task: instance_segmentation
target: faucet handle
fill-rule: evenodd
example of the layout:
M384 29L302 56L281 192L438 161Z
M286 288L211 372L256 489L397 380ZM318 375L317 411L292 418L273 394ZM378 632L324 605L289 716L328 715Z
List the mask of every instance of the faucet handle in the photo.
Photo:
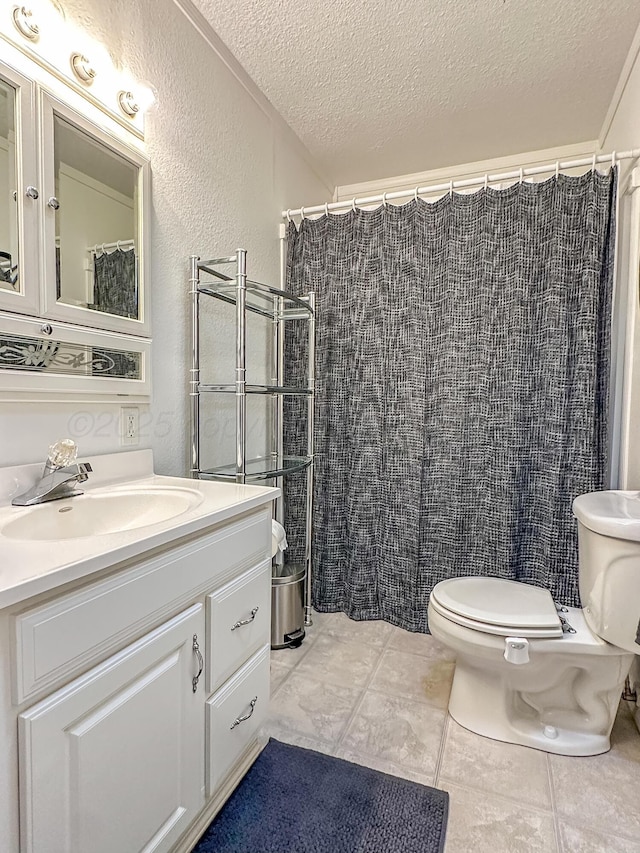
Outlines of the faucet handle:
M66 467L74 462L77 456L78 450L77 446L73 440L69 439L62 439L49 447L48 461L53 467L58 468Z
M77 478L78 482L83 482L87 480L89 473L92 473L92 467L90 463L86 462L84 463L78 463L78 476Z

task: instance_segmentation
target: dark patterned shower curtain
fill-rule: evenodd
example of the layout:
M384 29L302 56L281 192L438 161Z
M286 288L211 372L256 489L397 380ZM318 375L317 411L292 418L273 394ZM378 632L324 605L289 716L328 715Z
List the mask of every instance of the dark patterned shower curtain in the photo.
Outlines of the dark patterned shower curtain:
M427 602L433 585L444 578L472 574L514 579L549 588L558 602L578 605L576 529L571 510L572 499L580 493L606 488L609 337L613 274L616 173L560 176L538 184L522 183L501 191L490 189L471 194L327 216L289 226L288 287L296 292L315 291L317 303L317 375L313 602L322 611L342 610L355 619L383 619L413 631L427 631ZM294 480L286 481L287 528L295 552L302 540L300 489ZM305 436L304 412L288 402L285 442L296 453ZM304 347L303 335L294 330L285 340L291 382Z
M137 256L135 250L116 248L115 250L102 253L94 257L94 300L93 309L116 315L137 319L139 315Z

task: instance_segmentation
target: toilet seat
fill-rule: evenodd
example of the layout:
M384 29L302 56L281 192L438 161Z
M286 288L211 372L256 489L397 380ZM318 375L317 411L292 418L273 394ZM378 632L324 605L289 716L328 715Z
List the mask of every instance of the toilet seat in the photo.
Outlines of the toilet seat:
M430 602L434 610L444 618L462 626L486 633L502 636L515 636L526 638L551 638L563 636L562 624L551 595L548 590L522 583L494 578L472 576L448 579L437 584L432 591Z

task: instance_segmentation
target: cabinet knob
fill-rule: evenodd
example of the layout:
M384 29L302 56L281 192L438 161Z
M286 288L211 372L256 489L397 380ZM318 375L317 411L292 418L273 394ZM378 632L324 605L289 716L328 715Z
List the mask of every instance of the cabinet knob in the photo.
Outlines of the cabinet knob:
M60 206L59 200L54 196L52 196L48 201L47 203L50 208L54 210L58 210Z
M36 188L32 186L28 186L26 190L26 196L32 199L37 200L39 197L39 192Z
M53 332L53 327L49 324L47 323L42 325L40 329L41 333L48 335L51 335Z

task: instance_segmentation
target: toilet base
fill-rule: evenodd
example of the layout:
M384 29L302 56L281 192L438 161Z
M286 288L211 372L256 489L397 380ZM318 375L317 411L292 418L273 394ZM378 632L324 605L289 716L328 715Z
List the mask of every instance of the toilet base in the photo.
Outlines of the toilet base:
M521 694L505 685L499 673L475 669L458 658L449 703L449 712L452 718L463 727L477 734L499 741L521 745L557 754L576 756L585 756L601 754L610 750L610 735L619 702L612 699L619 696L622 684L613 688L611 702L607 704L607 719L604 732L581 731L556 725L549 721L554 719L552 714L539 713L524 701Z
M590 632L580 609L568 608L567 617L575 631L557 639L532 639L528 641L527 660L520 664L505 659L506 637L471 629L448 620L429 606L429 623L433 636L456 653L456 664L449 703L449 711L453 719L468 730L493 739L563 755L586 756L606 752L610 747L610 735L619 705L623 685L635 656L603 641Z

